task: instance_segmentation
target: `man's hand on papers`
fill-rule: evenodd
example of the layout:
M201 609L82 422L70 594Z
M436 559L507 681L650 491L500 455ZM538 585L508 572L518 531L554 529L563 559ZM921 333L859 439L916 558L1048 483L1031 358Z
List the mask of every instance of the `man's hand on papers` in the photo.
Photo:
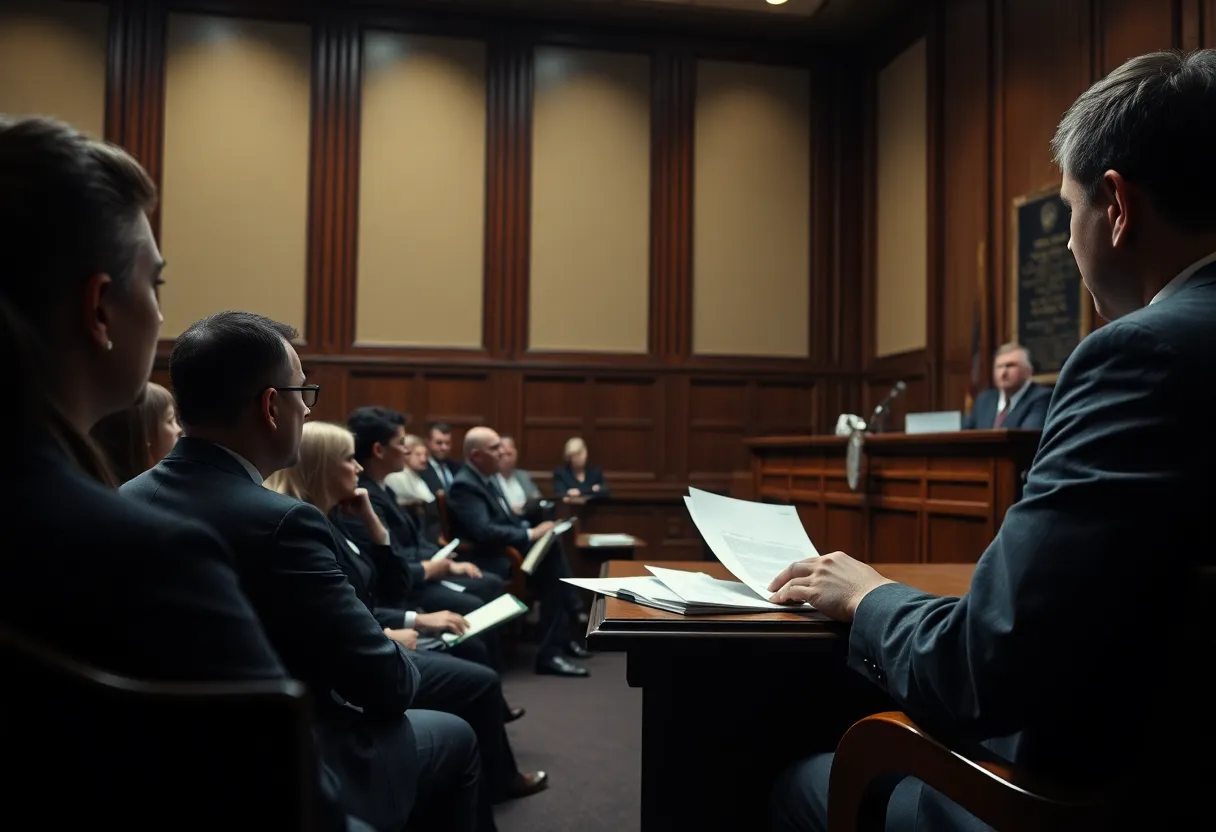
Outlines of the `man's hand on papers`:
M532 542L538 540L542 537L549 531L554 528L555 524L551 521L545 521L529 530L529 537Z
M861 599L876 587L893 582L881 575L868 565L854 559L843 552L837 551L829 554L796 562L785 569L772 582L768 588L773 594L769 600L778 604L808 602L820 612L836 620L852 622Z

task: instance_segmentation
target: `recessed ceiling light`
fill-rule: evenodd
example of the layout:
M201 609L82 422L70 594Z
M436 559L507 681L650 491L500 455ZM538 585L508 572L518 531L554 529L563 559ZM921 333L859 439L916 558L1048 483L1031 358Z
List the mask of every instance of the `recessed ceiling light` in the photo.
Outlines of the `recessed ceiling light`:
M767 0L767 3L773 5L779 5L784 4L788 0Z

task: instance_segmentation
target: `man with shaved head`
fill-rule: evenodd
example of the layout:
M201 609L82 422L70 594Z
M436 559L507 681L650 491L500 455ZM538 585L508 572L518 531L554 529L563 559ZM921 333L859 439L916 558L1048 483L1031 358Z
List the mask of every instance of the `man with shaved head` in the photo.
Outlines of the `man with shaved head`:
M553 522L543 522L531 528L512 510L497 482L501 452L501 439L493 429L481 426L466 432L464 443L465 464L455 476L448 492L447 501L453 536L471 544L475 548L470 558L484 571L509 577L510 561L505 551L510 546L524 554L554 526ZM536 668L537 673L567 676L587 676L589 671L569 660L568 656L585 657L591 654L570 637L567 586L560 581L571 574L559 541L555 541L529 580L541 604L539 651Z

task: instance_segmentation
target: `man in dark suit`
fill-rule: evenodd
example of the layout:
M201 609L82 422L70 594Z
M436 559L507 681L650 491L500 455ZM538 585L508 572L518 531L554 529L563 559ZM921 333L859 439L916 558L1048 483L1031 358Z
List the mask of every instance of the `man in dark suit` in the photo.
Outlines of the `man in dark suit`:
M347 426L355 438L355 457L364 470L359 476L359 487L367 489L373 508L389 533L394 549L407 565L412 583L411 602L429 611L446 610L467 614L502 594L505 586L502 578L494 573L484 574L475 564L451 559L431 560L439 548L436 542L424 538L411 517L399 507L396 496L384 482L390 474L403 470L406 464L405 437L406 419L403 414L386 408L371 406L355 409L348 418ZM454 584L457 588L443 585Z
M452 443L452 428L444 422L434 422L428 428L427 446L429 453L428 466L419 474L434 494L448 491L458 471L463 467L461 462L450 459Z
M219 748L208 727L236 715L223 709L167 732L165 717L50 673L29 672L23 658L28 648L141 680L197 683L284 682L288 676L239 584L230 553L214 532L195 522L121 499L114 493L106 462L86 436L100 420L134 405L146 383L161 322L156 293L164 264L146 216L157 200L155 185L138 163L120 148L92 140L53 118L0 118L0 347L9 388L0 415L0 478L7 543L0 558L0 615L6 682L0 701L0 741L10 762L4 777L6 826L23 825L18 817L36 811L39 827L68 828L121 824L125 828L272 828L284 819L260 817L228 798L233 782L256 789L278 777L258 770L241 743ZM346 826L332 778L321 777L316 828L333 831Z
M407 819L445 829L491 829L475 817L480 770L475 738L468 724L452 715L416 710L405 716L419 683L419 674L404 649L391 640L355 593L336 561L336 540L317 508L264 488L263 477L297 462L302 425L320 389L306 383L299 359L289 340L297 336L293 328L250 313L224 312L195 323L176 340L169 364L184 436L165 460L121 488L122 495L178 514L198 518L218 532L234 552L241 581L273 644L292 675L308 684L315 698L321 754L337 775L350 811L381 829L402 829Z
M533 544L553 528L554 523L546 521L530 528L511 509L496 482L502 443L497 433L486 427L475 427L466 434L464 448L466 463L454 479L447 499L453 535L474 545L472 558L484 570L508 577L511 563L504 550L513 547L525 556ZM537 673L567 676L588 676L588 670L568 660L567 655L586 658L590 653L571 638L569 619L571 596L561 578L571 576L561 547L556 539L530 579L540 601L540 647L536 667Z
M1195 678L1195 658L1210 653L1212 622L1198 595L1216 559L1208 521L1216 495L1211 472L1216 461L1209 380L1216 377L1216 205L1216 50L1191 53L1157 53L1130 60L1084 93L1063 118L1052 146L1063 173L1062 196L1072 210L1070 246L1099 313L1110 322L1084 339L1063 367L1023 499L1010 510L962 599L934 597L883 578L871 568L839 552L790 566L772 583L775 601L808 601L833 618L851 622L848 662L929 729L962 740L979 740L1033 777L1076 789L1108 789L1125 828L1186 829L1210 825L1211 762L1186 759L1211 748L1215 734L1207 687ZM831 755L819 755L790 770L774 794L774 829L824 829ZM921 784L905 780L890 801L887 829L984 829L975 818ZM1128 609L1143 610L1129 622Z
M1041 430L1044 425L1051 395L1049 390L1032 382L1033 368L1029 351L1018 343L1008 343L997 349L993 365L993 388L984 391L975 399L971 412L964 418L962 428L967 430L1000 428Z

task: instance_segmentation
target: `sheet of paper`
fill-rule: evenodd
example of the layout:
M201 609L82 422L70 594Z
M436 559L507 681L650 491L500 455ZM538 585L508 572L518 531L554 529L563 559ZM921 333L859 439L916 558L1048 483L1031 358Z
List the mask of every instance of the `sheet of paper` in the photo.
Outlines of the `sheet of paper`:
M634 545L635 540L631 535L623 534L591 534L587 536L588 538L588 545L595 547L628 547Z
M440 585L456 592L465 592L468 587L446 580L440 580Z
M451 633L445 633L440 637L449 645L455 645L469 638L513 619L527 612L527 606L515 596L507 593L464 616L470 626L463 635L458 636Z
M782 570L795 561L818 556L818 552L810 540L794 507L739 500L692 488L685 502L693 521L714 553L733 575L766 600L771 594L767 587Z
M551 529L535 542L525 557L521 566L521 570L526 574L531 575L545 555L554 538L554 533Z
M583 579L579 578L563 578L563 582L601 594L613 593L623 591L658 600L673 602L680 602L682 598L657 578L649 576L636 576L632 577Z
M460 543L460 539L456 538L435 553L429 560L436 561L451 557Z
M647 569L665 585L690 605L712 605L735 608L741 607L761 611L769 610L784 611L791 609L787 606L774 604L756 596L750 588L739 582L717 579L705 573L671 569L648 565Z
M559 536L570 530L573 526L575 521L572 519L568 519L556 524L552 530L552 534L555 536Z

